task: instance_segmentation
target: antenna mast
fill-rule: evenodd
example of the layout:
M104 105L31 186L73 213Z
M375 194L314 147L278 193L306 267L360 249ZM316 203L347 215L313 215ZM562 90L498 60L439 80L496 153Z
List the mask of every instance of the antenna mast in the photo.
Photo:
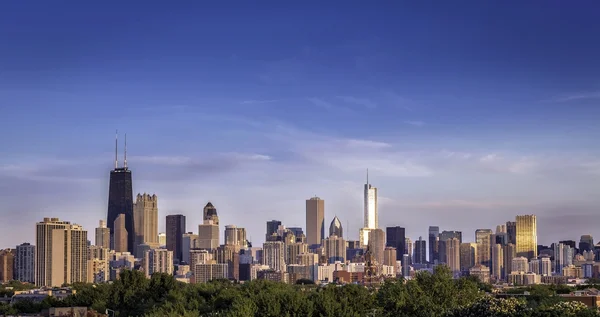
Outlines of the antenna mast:
M115 137L115 169L119 168L118 167L118 130L116 130Z
M125 138L124 153L124 168L127 169L127 134L125 134Z
M367 167L367 172L366 177L367 175L366 182L367 180L366 184L369 185L369 176L368 169Z

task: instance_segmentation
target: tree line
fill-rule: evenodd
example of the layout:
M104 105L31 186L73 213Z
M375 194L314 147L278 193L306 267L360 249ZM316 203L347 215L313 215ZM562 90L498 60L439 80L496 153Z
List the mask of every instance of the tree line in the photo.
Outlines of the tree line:
M125 271L120 274L120 278L112 283L98 284L75 284L71 286L78 292L61 301L48 296L42 303L21 302L12 306L0 305L0 314L34 313L49 307L61 307L84 306L103 313L108 309L115 311L115 316L147 316L151 317L180 316L264 316L268 317L293 316L343 316L468 317L522 317L563 316L600 317L597 309L591 309L580 303L562 301L558 293L567 292L564 288L553 286L537 286L525 288L530 292L529 296L517 298L513 297L499 298L489 294L490 286L479 282L476 278L468 277L453 280L451 271L445 266L437 266L433 273L420 272L411 280L387 280L376 289L352 284L319 286L307 283L292 285L261 280L240 284L225 280L217 280L200 284L187 284L176 281L173 276L165 274L154 274L149 280L139 271Z

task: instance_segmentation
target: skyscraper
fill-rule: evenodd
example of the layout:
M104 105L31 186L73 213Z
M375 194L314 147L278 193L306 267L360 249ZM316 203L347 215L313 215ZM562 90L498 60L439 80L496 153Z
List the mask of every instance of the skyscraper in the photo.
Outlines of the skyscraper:
M428 238L429 246L429 262L433 264L440 260L439 259L438 239L439 235L439 227L437 226L430 226L429 229L429 234Z
M579 246L579 250L582 254L585 251L589 251L594 249L594 243L592 235L586 234L588 235L582 235L580 238Z
M527 258L528 260L537 257L537 232L536 215L520 215L516 217L516 240L517 238L516 250L517 256L522 256Z
M459 239L455 238L447 239L445 244L446 250L447 264L453 272L460 272L460 243Z
M276 234L279 227L282 224L281 221L275 220L270 220L272 221L267 221L266 226L265 242L266 241L272 241L273 238L272 238L274 234Z
M15 279L22 282L35 283L35 246L28 243L24 243L17 246L15 254Z
M367 181L364 187L364 228L374 229L378 228L378 215L377 192L377 188L372 186L369 184L368 175L368 169L367 172Z
M413 263L419 264L423 264L427 263L427 252L426 254L427 248L427 241L423 240L422 237L419 237L419 240L415 241L414 246L414 256Z
M212 250L216 249L219 245L219 225L214 224L210 221L204 221L205 223L198 225L198 245L199 249Z
M306 221L307 243L310 245L321 244L322 239L325 237L324 218L324 201L318 197L314 197L306 200Z
M512 222L508 221L510 222L506 222L506 230L508 239L507 244L511 244L516 245L516 222Z
M15 253L13 249L5 249L0 251L0 283L3 283L11 281L15 279L14 277L15 257Z
M268 241L263 244L263 264L268 266L275 271L284 272L286 271L285 256L285 244L281 241Z
M503 248L501 244L494 244L493 243L491 255L492 253L492 259L491 261L492 265L491 269L492 268L491 272L494 277L498 280L500 280L504 278L504 271L505 273L504 264L504 259Z
M404 243L405 248L404 252L409 255L409 262L412 266L413 260L413 245L412 240L408 237L406 237L405 240L405 245Z
M490 229L477 229L475 232L476 242L479 248L477 253L478 257L477 262L482 265L489 267L491 267L491 249L492 243L491 238L493 231ZM492 269L492 275L494 274L493 267ZM495 245L495 240L493 244Z
M173 251L173 259L178 263L183 260L183 235L186 231L186 219L184 215L177 214L179 215L168 215L166 218L166 242L167 250Z
M128 234L127 243L127 250L133 254L135 242L133 208L132 174L127 165L127 159L126 136L125 139L125 146L124 165L121 169L118 165L117 149L118 145L117 139L115 139L115 168L110 172L109 189L108 209L107 216L107 225L110 230L111 242L111 249L114 249L114 222L120 214L125 214L125 228Z
M126 229L126 218L125 214L119 214L115 220L114 225L114 231L113 240L114 250L117 252L128 252L128 232Z
M397 252L397 260L402 260L402 255L407 254L405 243L406 243L405 234L405 228L398 226L393 227L386 227L386 241L385 245L388 247L392 247L396 248ZM410 258L410 253L409 256Z
M164 273L172 275L174 271L173 260L173 252L169 250L163 249L152 249L145 252L144 270L148 278L155 273Z
M99 225L100 226L95 229L95 245L101 247L110 248L110 230L106 225L106 221L102 220L99 221Z
M477 243L460 243L460 262L461 272L469 272L470 269L478 264L478 254L477 256L478 247Z
M384 251L386 244L386 235L382 229L371 229L369 236L369 242L368 246L371 251L374 258L379 265L383 265L383 259ZM402 239L402 246L404 243L404 239ZM395 245L388 245L393 247ZM399 251L397 248L397 252Z
M36 224L36 286L60 286L65 283L70 284L77 282L87 282L87 267L88 261L87 232L81 226L67 222L61 221L57 218L44 218L44 221Z
M337 261L345 262L346 252L346 244L344 239L335 235L333 235L325 239L325 253L329 264L330 263L334 263Z
M218 225L219 225L219 219L217 214L217 210L210 201L205 206L203 210L203 221L212 221L213 224Z
M136 195L136 201L134 205L134 222L136 241L136 246L142 244L147 244L154 247L158 247L158 200L156 195L150 195L145 193Z
M247 248L246 228L239 228L234 225L227 225L225 228L225 240L224 245L234 245L238 246L243 249Z
M343 238L343 228L341 222L337 216L335 216L330 225L329 230L329 236L333 236L334 235L340 238Z

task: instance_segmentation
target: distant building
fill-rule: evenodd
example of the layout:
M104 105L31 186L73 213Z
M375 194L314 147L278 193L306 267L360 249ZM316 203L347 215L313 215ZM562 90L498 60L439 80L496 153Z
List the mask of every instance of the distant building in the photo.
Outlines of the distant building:
M205 206L203 210L203 220L206 224L206 221L210 221L214 224L218 226L219 224L219 220L216 207L210 202L208 202Z
M275 220L270 220L272 221L267 221L266 226L266 230L265 241L274 241L272 240L273 238L272 237L277 234L278 227L282 225L281 221Z
M447 264L453 272L460 272L460 241L456 238L453 238L446 240L446 250Z
M592 235L586 234L588 235L583 235L580 237L579 248L580 252L589 251L593 250L594 248L594 241Z
M324 201L318 197L314 197L306 200L306 230L307 242L309 245L320 244L325 237L324 210L325 208Z
M281 241L268 241L263 244L263 264L268 266L275 271L284 272L286 271L285 266L286 266L285 259L285 244Z
M115 140L115 169L110 171L108 208L107 213L107 225L110 230L111 240L110 245L111 249L117 249L114 244L115 226L116 219L122 214L124 215L124 228L121 237L125 237L124 232L128 233L125 250L133 254L135 250L135 242L133 208L132 173L127 167L126 148L126 139L125 146L124 167L118 167L117 150L117 140ZM38 251L41 247L38 243Z
M478 258L477 263L478 263L484 266L491 267L491 256L492 244L491 239L493 232L491 229L478 229L475 231L476 241L478 248L477 254Z
M511 268L512 269L511 273L515 273L522 272L527 273L529 268L528 263L528 259L525 257L520 256L520 257L513 258Z
M114 222L114 233L113 238L114 236L113 242L114 250L118 252L130 252L128 248L128 238L129 234L126 228L126 214L118 214Z
M512 222L508 221L510 222L506 222L506 231L508 239L507 243L510 244L516 245L517 241L516 228L516 222Z
M413 263L419 264L423 264L427 263L427 241L423 240L420 236L418 241L417 239L414 244L414 256Z
M11 249L0 250L0 283L7 282L14 280L14 270L15 250Z
M138 194L136 197L136 201L133 206L134 220L135 242L136 246L142 244L147 244L154 247L159 247L158 234L158 199L156 195L142 194ZM144 254L138 254L137 257L142 257Z
M516 234L517 238L516 249L517 256L522 256L528 259L536 258L538 254L537 253L537 223L535 215L520 215L516 217Z
M159 246L161 247L165 246L166 248L166 233L163 232L158 234L158 238Z
M228 270L227 275L229 279L235 280L239 280L239 274L240 246L234 245L221 245L216 251L216 263L227 264Z
M325 254L327 258L328 263L335 263L336 261L345 262L346 252L346 244L344 239L335 235L330 236L324 241L325 245Z
M35 283L35 262L36 250L35 246L28 243L24 243L17 246L15 253L15 265L14 278L19 281L24 282L31 283Z
M439 260L439 251L438 247L439 233L439 227L437 226L430 226L429 229L428 244L429 242L429 262L433 264L437 263Z
M386 247L384 250L384 257L383 262L382 264L386 266L395 266L397 259L397 252L396 248L392 247Z
M98 246L108 248L110 249L110 230L106 225L106 221L101 220L99 221L99 225L100 226L95 229L95 245Z
M173 259L178 263L183 260L183 235L186 231L186 217L183 215L177 214L179 215L168 215L166 218L166 246L168 250L173 252Z
M411 254L407 250L405 245L406 241L405 232L405 228L398 226L393 227L386 227L386 240L385 245L388 247L392 247L396 248L397 252L397 260L402 260L402 256L405 254Z
M334 236L334 235L340 238L343 238L343 228L341 222L337 216L335 216L330 225L329 230L329 236Z
M484 283L489 283L490 281L490 270L488 267L478 264L469 269L469 275L478 277L481 282Z
M237 227L234 225L227 225L225 228L225 245L236 245L243 249L247 248L248 246L247 242L246 229Z
M477 253L479 248L477 243L461 243L460 248L460 260L461 272L470 272L470 269L478 264L478 258ZM489 274L489 267L488 272Z
M386 239L384 231L381 229L372 229L369 235L369 248L371 251L374 259L378 265L383 265L384 256L385 242ZM402 244L404 243L404 239L402 239Z
M492 262L491 260L492 266L492 275L496 280L500 280L505 278L504 273L505 272L504 267L504 259L503 248L501 244L494 244L492 247Z
M150 277L153 273L164 273L172 275L174 271L173 258L173 251L165 249L151 249L145 253L144 265L144 269L146 276Z
M194 278L196 283L205 283L211 280L220 279L229 279L228 272L228 265L223 263L219 264L215 263L207 263L205 264L196 264L193 270L194 274Z

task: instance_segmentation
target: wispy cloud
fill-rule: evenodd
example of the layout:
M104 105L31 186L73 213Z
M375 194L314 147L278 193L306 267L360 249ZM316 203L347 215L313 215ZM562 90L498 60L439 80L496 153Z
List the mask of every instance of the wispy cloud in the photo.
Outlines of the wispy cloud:
M421 127L425 125L426 124L422 121L405 121L405 125L406 124L417 127Z
M239 103L244 104L263 104L272 103L280 101L279 99L272 99L268 100L245 100Z
M313 97L309 98L306 99L316 106L329 110L336 108L338 108L336 106L331 103L319 98Z
M363 98L359 98L351 96L338 96L336 97L348 103L351 103L360 105L365 107L369 109L373 109L377 107L377 104L369 99Z
M566 102L583 100L596 99L600 99L600 91L595 91L597 92L590 92L578 93L567 95L559 96L555 98L549 100L547 101L556 102Z

